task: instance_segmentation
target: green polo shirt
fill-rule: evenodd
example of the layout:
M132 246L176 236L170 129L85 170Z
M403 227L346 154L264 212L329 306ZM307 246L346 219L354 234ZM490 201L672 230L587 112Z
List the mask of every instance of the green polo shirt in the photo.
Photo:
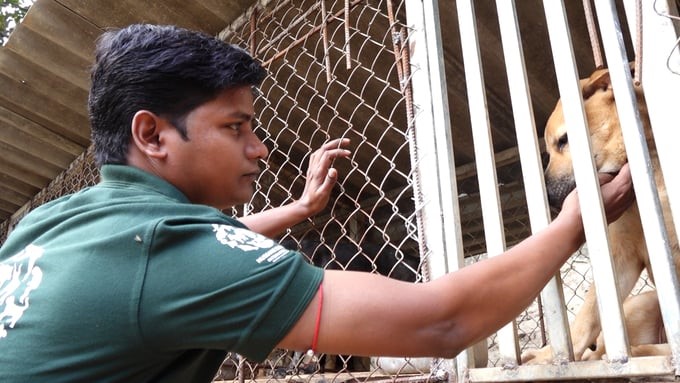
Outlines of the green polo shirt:
M0 252L0 382L100 382L107 381L130 382L210 382L228 351L236 352L256 360L263 360L296 322L315 294L322 279L324 271L309 264L299 253L288 251L273 241L249 230L238 221L211 207L193 204L177 189L162 179L132 167L109 165L102 167L102 181L98 185L48 203L29 213L10 235Z

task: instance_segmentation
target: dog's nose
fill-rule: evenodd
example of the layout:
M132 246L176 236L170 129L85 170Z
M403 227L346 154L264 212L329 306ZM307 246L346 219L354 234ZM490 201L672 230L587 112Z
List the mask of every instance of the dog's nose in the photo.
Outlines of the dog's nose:
M546 184L546 189L549 203L553 208L560 209L566 197L575 187L575 183L571 177L553 177L547 174L545 178Z

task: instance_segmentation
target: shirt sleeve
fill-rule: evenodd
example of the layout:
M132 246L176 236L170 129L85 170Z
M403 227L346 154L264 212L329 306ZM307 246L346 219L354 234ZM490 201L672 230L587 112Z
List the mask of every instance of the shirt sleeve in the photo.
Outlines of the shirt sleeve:
M285 249L274 241L231 221L213 223L204 221L188 222L176 218L163 221L156 226L146 255L147 260L141 283L138 313L139 328L145 344L157 351L177 351L189 349L218 349L239 353L253 360L263 360L295 324L314 296L323 277L323 270L308 263L302 254Z

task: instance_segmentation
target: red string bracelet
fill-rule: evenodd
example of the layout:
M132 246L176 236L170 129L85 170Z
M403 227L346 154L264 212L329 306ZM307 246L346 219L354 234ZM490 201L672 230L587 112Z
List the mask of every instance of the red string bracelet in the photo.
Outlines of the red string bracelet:
M319 286L318 295L319 293L319 303L318 307L314 333L311 348L307 352L308 356L313 356L317 348L318 338L319 333L323 301L323 282Z

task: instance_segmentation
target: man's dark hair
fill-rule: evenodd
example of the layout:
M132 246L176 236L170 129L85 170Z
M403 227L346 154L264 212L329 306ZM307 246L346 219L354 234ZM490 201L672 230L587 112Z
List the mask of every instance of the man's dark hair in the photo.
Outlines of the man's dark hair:
M170 121L186 140L187 136L185 122L187 114L200 105L212 100L223 90L246 85L258 86L266 75L263 67L244 50L203 33L170 26L135 24L119 30L105 32L98 40L95 52L95 61L91 75L92 82L88 104L96 162L98 166L105 164L125 164L131 135L130 128L133 115L140 110L148 110Z

